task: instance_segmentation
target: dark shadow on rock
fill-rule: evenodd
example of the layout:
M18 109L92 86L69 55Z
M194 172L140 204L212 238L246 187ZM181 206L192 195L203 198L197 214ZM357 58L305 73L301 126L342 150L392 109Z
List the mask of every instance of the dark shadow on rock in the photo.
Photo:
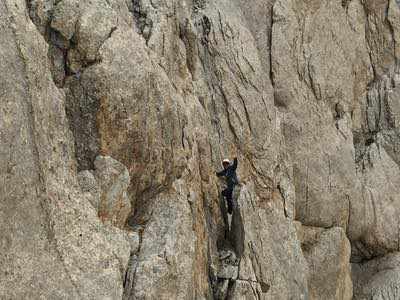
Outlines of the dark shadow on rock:
M226 201L222 195L220 195L219 200L221 215L222 216L225 229L223 235L218 236L217 243L217 247L219 250L227 248L231 248L228 237L229 235L229 221L226 203Z
M238 201L240 194L240 186L237 186L234 191L233 196L233 214L229 215L227 211L227 203L223 196L220 196L220 201L219 201L221 212L225 227L225 234L217 239L218 254L220 262L216 270L209 270L210 276L210 281L213 292L214 298L220 300L230 299L237 279L239 274L239 269L240 261L244 251L244 244L245 234L240 207Z
M234 192L233 198L234 204L231 224L228 236L228 238L234 249L238 258L242 257L244 250L245 233L244 228L242 217L240 210L240 206L238 201L240 194L240 186L236 186Z

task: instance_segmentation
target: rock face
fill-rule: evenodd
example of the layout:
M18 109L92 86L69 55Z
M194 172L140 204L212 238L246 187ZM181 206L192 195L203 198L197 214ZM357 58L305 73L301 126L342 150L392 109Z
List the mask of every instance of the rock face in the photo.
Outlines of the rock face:
M78 173L78 180L82 191L89 193L90 201L97 212L100 219L103 223L111 224L122 229L125 227L129 214L131 214L131 204L127 192L130 182L129 172L124 165L110 157L106 156L98 156L94 161L95 170L92 172L88 170L82 171Z
M218 1L198 0L0 0L0 248L0 299L352 299L362 299L391 297L397 300L400 202L400 87L399 51L400 33L400 2L393 0L222 0ZM215 175L223 158L238 156L238 175L241 183L235 190L235 204L232 217L227 215L225 200L221 198L222 183Z
M1 245L0 261L2 268L0 279L0 299L68 299L89 298L118 299L123 295L123 278L129 255L129 244L121 232L103 227L94 209L78 186L73 148L73 137L68 129L68 121L65 114L65 94L54 85L50 72L50 65L47 55L48 46L36 28L29 20L25 1L0 1L1 64L1 116L0 120L1 136L1 153L0 157L1 173L1 193L0 210L2 231L0 235Z
M128 197L127 190L130 183L130 178L129 173L125 166L110 157L98 156L94 162L95 168L94 174L101 191L100 196L99 203L97 208L99 217L103 222L109 222L117 227L122 228L125 226L128 216L131 212L131 205Z
M301 226L298 231L298 235L301 241L303 251L309 267L309 276L308 280L309 294L309 299L352 299L353 291L349 261L351 248L348 240L343 229L339 227L325 230L326 229L308 227L299 225Z
M276 103L284 113L282 128L289 152L293 159L293 167L296 196L296 204L297 218L305 225L323 227L340 226L346 229L348 223L350 202L360 203L360 193L354 158L354 151L351 114L353 110L355 80L353 71L359 46L357 42L361 39L348 22L349 17L343 8L341 1L311 1L307 4L302 0L276 1L273 12L272 45L272 69Z
M359 264L352 264L352 275L354 283L354 299L397 299L400 297L399 288L400 280L399 276L400 256L398 252L392 253L380 258L371 260L367 262Z

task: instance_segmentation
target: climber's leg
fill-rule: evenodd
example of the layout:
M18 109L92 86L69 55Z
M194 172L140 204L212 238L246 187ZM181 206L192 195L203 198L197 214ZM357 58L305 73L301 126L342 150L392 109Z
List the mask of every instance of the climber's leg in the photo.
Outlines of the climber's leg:
M233 202L232 197L228 198L227 199L228 209L228 213L231 214L232 214L233 210Z
M225 198L227 202L228 209L228 213L231 214L232 214L233 210L233 202L232 198L233 190L232 188L227 188L222 191L222 194Z

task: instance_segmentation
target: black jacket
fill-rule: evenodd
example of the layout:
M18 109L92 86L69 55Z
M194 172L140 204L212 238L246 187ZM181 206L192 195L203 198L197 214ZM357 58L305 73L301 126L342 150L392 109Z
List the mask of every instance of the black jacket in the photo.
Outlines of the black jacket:
M228 188L233 189L233 187L239 183L237 178L236 171L238 163L237 158L234 158L233 164L231 165L227 168L221 171L216 173L216 174L218 177L222 177L222 176L226 178L226 180Z

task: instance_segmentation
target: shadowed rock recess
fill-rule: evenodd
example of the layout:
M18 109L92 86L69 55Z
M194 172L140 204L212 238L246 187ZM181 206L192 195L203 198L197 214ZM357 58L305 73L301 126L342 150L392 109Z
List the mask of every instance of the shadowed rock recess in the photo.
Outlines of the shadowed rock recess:
M319 299L400 299L400 1L388 0L0 0L0 299ZM233 214L229 215L220 194L224 183L215 175L224 157L239 159L238 174L241 184L235 189Z

